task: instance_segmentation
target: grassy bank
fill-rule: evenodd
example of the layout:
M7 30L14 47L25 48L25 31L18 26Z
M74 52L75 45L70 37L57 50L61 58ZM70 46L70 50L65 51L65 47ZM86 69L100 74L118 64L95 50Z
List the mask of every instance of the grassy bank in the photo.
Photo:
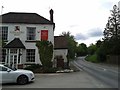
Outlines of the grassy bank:
M97 58L97 55L95 54L93 55L89 55L84 59L86 60L94 63L98 63L99 62Z

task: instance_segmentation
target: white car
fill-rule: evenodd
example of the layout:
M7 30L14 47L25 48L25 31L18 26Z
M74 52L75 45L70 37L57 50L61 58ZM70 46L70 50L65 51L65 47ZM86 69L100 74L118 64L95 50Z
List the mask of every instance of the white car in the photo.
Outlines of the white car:
M17 83L23 85L23 84L27 84L27 83L35 80L34 75L34 73L32 71L19 69L13 69L6 66L0 64L0 83Z

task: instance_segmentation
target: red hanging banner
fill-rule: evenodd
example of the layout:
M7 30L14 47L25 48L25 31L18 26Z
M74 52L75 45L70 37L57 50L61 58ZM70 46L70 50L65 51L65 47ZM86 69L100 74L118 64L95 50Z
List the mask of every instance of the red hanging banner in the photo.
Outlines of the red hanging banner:
M46 40L47 42L48 38L48 30L41 30L41 40Z

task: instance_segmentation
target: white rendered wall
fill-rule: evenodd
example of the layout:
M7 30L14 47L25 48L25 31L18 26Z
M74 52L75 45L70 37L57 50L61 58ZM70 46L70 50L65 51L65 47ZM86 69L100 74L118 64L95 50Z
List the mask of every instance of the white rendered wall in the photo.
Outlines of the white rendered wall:
M64 62L67 62L67 57L66 57L68 53L68 50L66 49L56 49L58 50L54 50L54 56L61 55L63 56Z
M0 25L1 26L7 26L8 28L8 43L14 39L15 37L13 33L10 32L13 32L15 30L15 26L20 26L20 31L24 32L20 34L19 37L22 42L26 48L27 49L35 49L36 52L34 53L36 54L35 59L35 63L40 63L41 64L39 57L39 55L38 50L36 46L36 42L26 42L27 40L27 27L35 27L36 29L36 35L35 39L37 39L35 41L41 40L41 30L48 30L48 41L51 41L53 44L54 46L54 36L53 25L49 25L35 24L4 24ZM22 53L21 63L23 63L23 64L27 62L25 62L26 60L26 52L24 49Z

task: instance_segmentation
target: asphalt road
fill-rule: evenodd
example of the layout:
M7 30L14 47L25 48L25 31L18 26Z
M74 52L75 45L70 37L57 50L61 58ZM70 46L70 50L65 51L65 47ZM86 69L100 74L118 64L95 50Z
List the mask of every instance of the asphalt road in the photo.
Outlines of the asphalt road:
M77 60L73 62L78 68L80 68L95 78L100 81L112 88L118 88L118 83L119 85L118 81L120 77L117 76L120 74L120 72L118 72L118 68L116 67L109 66L100 64L96 64L89 62L85 61L84 58L85 57L80 57L78 58L77 59Z

